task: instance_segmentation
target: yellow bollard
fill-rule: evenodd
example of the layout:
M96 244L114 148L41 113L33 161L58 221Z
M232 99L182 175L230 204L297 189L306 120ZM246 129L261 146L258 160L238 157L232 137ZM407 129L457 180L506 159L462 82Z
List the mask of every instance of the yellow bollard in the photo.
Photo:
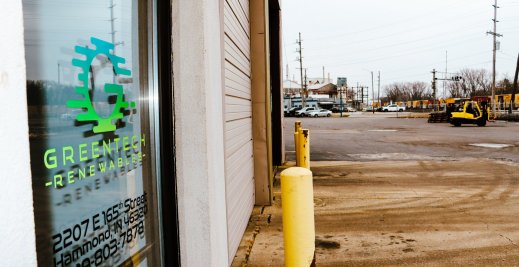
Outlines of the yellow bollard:
M303 129L301 134L300 135L300 140L299 145L301 149L300 155L301 157L301 164L296 166L305 168L310 169L310 137L309 130L307 129Z
M301 122L296 120L295 125L294 142L295 146L296 162L296 166L305 168L310 169L310 144L309 129L302 129Z
M301 166L303 158L302 153L300 149L300 142L301 138L300 137L302 133L302 130L301 121L296 121L295 124L294 140L296 159L296 166Z
M294 134L295 152L296 162L296 166L301 166L302 162L302 155L300 147L301 140L300 135L301 137L301 133L296 131Z
M302 130L301 121L296 121L295 124L295 132L300 132Z
M312 173L309 169L298 167L292 167L281 172L282 215L283 223L285 259L285 266L290 267L307 267L311 265L314 257L315 249L315 233L314 214L313 191Z

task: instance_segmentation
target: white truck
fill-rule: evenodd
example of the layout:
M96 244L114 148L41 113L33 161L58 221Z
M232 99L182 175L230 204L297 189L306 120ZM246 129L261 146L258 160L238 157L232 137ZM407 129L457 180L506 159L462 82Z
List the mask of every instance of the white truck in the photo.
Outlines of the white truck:
M405 111L405 106L399 106L395 104L392 104L382 107L382 111L385 112L400 112Z

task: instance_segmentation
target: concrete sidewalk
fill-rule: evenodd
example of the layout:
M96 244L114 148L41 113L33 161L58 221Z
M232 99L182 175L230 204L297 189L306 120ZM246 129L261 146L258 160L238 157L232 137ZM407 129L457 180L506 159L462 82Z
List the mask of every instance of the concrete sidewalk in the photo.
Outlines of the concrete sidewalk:
M313 162L316 239L316 261L319 266L519 266L519 164L510 162L480 159L451 159L453 160L353 162ZM274 205L255 208L248 227L232 266L283 266L284 260L279 179L275 181Z

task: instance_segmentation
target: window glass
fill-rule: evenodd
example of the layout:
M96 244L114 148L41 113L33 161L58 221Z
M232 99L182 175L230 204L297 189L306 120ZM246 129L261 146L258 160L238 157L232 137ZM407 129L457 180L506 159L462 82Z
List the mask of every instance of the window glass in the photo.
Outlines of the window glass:
M156 172L154 157L154 126L150 117L154 107L150 105L151 88L149 60L148 1L138 0L23 0L27 81L27 96L30 136L31 161L38 260L39 266L160 266L160 238Z

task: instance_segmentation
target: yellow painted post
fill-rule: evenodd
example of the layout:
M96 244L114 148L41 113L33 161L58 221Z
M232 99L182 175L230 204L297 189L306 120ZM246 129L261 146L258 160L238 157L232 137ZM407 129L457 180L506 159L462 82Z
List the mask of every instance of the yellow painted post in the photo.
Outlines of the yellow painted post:
M309 130L307 129L303 129L301 135L300 133L301 160L301 164L296 166L305 168L310 169L310 137Z
M301 121L296 121L295 124L295 132L300 132L301 128L302 130Z
M298 132L295 132L294 135L295 146L295 150L296 166L300 166L302 161L301 157L300 144L300 139L301 141L300 135L302 135Z
M281 172L282 216L283 222L285 267L309 267L314 259L315 247L315 233L314 214L313 191L312 173L308 168L292 167Z
M303 158L301 152L302 154L300 147L300 142L301 138L300 137L302 133L302 130L301 121L296 121L295 124L294 140L296 159L296 166L301 166Z

